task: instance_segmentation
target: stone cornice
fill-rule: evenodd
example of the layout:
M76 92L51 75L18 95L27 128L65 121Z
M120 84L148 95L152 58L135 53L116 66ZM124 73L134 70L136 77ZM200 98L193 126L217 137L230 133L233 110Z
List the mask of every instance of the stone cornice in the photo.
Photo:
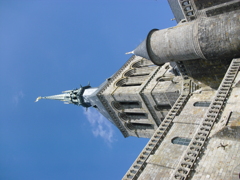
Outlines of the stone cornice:
M126 130L123 124L115 114L112 110L109 104L109 103L104 97L103 93L116 79L126 68L130 63L132 63L136 57L134 54L118 71L114 74L102 88L98 93L97 96L108 112L114 122L114 123L120 130L124 136L124 137L128 137L129 135L129 134Z

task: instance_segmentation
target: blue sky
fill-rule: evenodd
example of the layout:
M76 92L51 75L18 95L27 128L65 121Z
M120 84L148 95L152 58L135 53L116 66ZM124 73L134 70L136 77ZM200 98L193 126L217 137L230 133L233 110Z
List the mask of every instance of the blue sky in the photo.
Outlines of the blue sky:
M93 87L99 86L102 82L113 74L131 57L125 53L133 50L146 36L149 31L154 28L162 29L176 25L176 21L171 21L173 15L166 0L84 0L80 1L66 0L35 0L0 0L0 68L1 100L0 107L1 111L0 126L0 180L74 180L85 179L90 180L99 179L110 180L121 179L147 142L149 140L134 137L124 138L118 129L110 123L93 109L86 111L80 107L72 105L66 105L61 102L46 100L42 100L35 104L34 101L37 97L58 94L62 91L77 88L81 84L86 86L89 81Z

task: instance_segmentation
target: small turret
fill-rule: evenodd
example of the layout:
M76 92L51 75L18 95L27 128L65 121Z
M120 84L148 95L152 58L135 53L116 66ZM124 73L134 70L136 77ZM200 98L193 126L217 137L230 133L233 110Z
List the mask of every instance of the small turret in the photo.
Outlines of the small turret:
M167 62L205 59L206 60L213 60L226 59L231 60L231 59L240 57L240 49L239 51L240 43L239 36L240 26L239 28L240 20L240 15L236 11L231 13L225 13L220 16L213 16L206 18L200 18L196 20L188 22L181 21L177 26L165 29L160 30L154 29L149 32L146 39L135 49L131 53L145 58L150 60L157 65L161 65Z

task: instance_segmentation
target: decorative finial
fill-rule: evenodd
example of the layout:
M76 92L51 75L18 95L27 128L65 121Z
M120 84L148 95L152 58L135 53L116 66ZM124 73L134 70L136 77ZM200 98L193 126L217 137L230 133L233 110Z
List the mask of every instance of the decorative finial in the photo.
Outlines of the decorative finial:
M126 54L134 54L134 51L129 52L125 53Z
M82 86L81 84L79 89L78 89L63 91L63 93L61 94L54 95L50 96L38 97L35 102L37 102L41 99L46 99L55 100L64 101L65 104L74 104L80 106L80 105L84 107L91 107L91 106L90 102L86 99L85 100L84 94L85 90L90 88L90 90L87 90L87 91L91 93L87 93L85 94L89 95L94 92L98 88L92 88L91 87L89 82L89 84L86 86Z
M39 97L34 101L37 102L41 99L43 98L41 97Z

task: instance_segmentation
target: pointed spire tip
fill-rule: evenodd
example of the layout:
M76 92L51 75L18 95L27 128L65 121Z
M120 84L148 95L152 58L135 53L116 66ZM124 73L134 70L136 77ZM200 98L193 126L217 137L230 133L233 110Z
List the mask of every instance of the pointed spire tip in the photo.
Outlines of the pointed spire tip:
M134 54L134 51L129 52L125 53L126 54Z
M41 99L43 98L41 97L39 97L34 101L37 102Z

